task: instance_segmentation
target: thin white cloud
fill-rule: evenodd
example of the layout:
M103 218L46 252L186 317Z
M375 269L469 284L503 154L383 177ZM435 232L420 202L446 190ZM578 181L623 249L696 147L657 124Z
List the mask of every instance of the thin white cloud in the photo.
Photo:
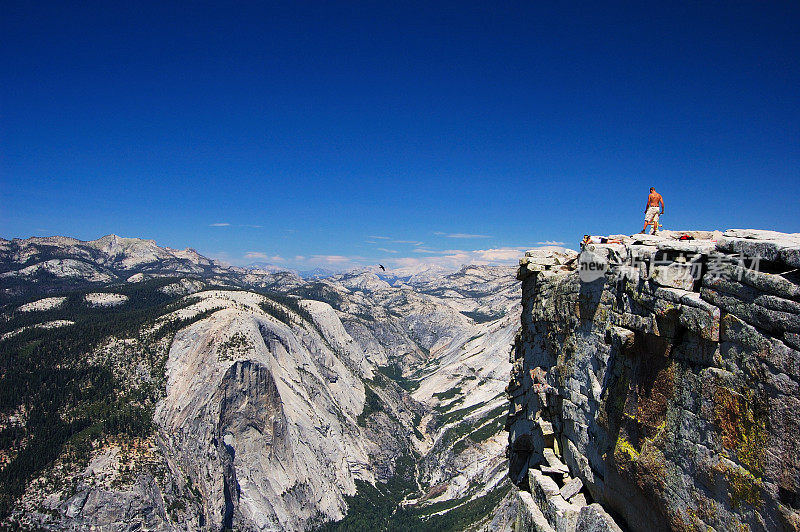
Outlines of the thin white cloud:
M216 223L209 224L209 227L229 227L233 226L234 227L257 228L262 228L262 225L250 224L233 224L226 222L220 222Z
M496 249L480 250L472 253L476 253L480 260L484 260L489 263L500 262L513 262L518 261L521 255L526 250L519 248L494 248Z
M394 254L399 252L398 251L384 248L375 248L379 251L382 251L386 253L390 253Z
M322 264L342 266L345 265L355 265L355 264L365 260L363 257L357 256L326 255L325 255L314 255L309 258L309 262L313 263Z
M270 262L286 262L286 259L278 255L269 255L265 253L261 252L247 252L244 256L245 259L252 260L262 260Z
M372 235L367 237L367 238L372 240L365 240L365 243L373 245L379 244L373 240L376 239L385 241L388 243L410 245L416 246L420 246L424 244L424 242L416 240L393 239L390 237L380 236L376 236Z
M436 265L448 268L457 268L463 265L512 265L517 264L519 260L530 247L516 246L473 250L459 250L455 249L443 250L434 250L426 248L417 248L412 251L421 255L416 257L400 257L386 260L393 267L408 267L426 265Z
M378 235L367 235L365 242L369 244L377 244L376 240L381 240L396 244L404 244L418 246L425 244L422 241L405 239L396 239L388 236Z
M542 242L537 242L538 245L547 246L564 246L566 242L556 241L544 241Z
M469 239L482 238L491 238L490 235L477 234L461 233L449 233L438 231L433 233L438 236L443 236L449 238Z
M445 250L438 250L427 248L422 247L418 247L414 249L413 248L412 252L422 254L450 255L470 253L470 251L449 249Z

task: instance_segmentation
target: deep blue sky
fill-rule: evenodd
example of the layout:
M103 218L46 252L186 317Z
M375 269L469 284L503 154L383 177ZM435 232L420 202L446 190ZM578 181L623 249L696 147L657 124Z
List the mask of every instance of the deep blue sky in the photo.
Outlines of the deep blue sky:
M800 232L800 4L796 2L629 2L612 5L548 2L283 2L277 3L101 2L5 2L0 10L0 237L62 234L90 240L108 233L149 238L169 247L188 247L238 264L267 259L295 266L381 261L399 265L398 258L510 256L505 253L447 253L443 250L492 250L560 240L574 246L583 233L603 234L639 231L648 187L655 186L665 196L667 229L751 227Z

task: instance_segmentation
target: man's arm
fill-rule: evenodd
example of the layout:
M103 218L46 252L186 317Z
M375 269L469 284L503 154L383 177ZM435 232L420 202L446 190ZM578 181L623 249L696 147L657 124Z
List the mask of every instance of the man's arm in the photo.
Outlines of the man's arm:
M660 208L661 206L661 213L659 214L663 214L664 212L664 203L663 198L661 195L659 198Z

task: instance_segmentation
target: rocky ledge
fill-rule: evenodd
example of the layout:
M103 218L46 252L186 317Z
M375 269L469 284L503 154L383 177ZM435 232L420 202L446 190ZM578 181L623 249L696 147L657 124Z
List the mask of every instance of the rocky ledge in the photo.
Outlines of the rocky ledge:
M693 231L610 237L607 244L588 243L578 256L526 253L517 275L522 282L522 322L511 352L513 367L507 391L511 406L507 422L510 477L520 488L518 530L798 530L800 524L800 235L750 230Z

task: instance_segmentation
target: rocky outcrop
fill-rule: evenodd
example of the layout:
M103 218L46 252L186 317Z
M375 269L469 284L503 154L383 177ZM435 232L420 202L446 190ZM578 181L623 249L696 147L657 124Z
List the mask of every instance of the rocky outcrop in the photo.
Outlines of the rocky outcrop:
M178 470L185 472L201 495L204 517L211 529L232 528L254 530L304 529L313 520L342 519L346 508L342 494L355 494L355 478L375 482L369 463L370 442L360 434L355 419L363 410L365 394L363 382L337 357L307 322L282 323L262 311L263 297L247 292L205 292L202 298L228 307L180 332L173 341L167 365L167 392L155 416Z
M528 530L616 530L618 526L634 530L797 530L800 526L800 276L800 235L733 229L723 233L691 232L620 237L621 243L587 245L572 263L556 258L525 256L517 274L522 283L522 325L511 350L512 374L507 391L512 407L508 418L510 478L521 488L518 527ZM678 240L683 233L694 239Z

